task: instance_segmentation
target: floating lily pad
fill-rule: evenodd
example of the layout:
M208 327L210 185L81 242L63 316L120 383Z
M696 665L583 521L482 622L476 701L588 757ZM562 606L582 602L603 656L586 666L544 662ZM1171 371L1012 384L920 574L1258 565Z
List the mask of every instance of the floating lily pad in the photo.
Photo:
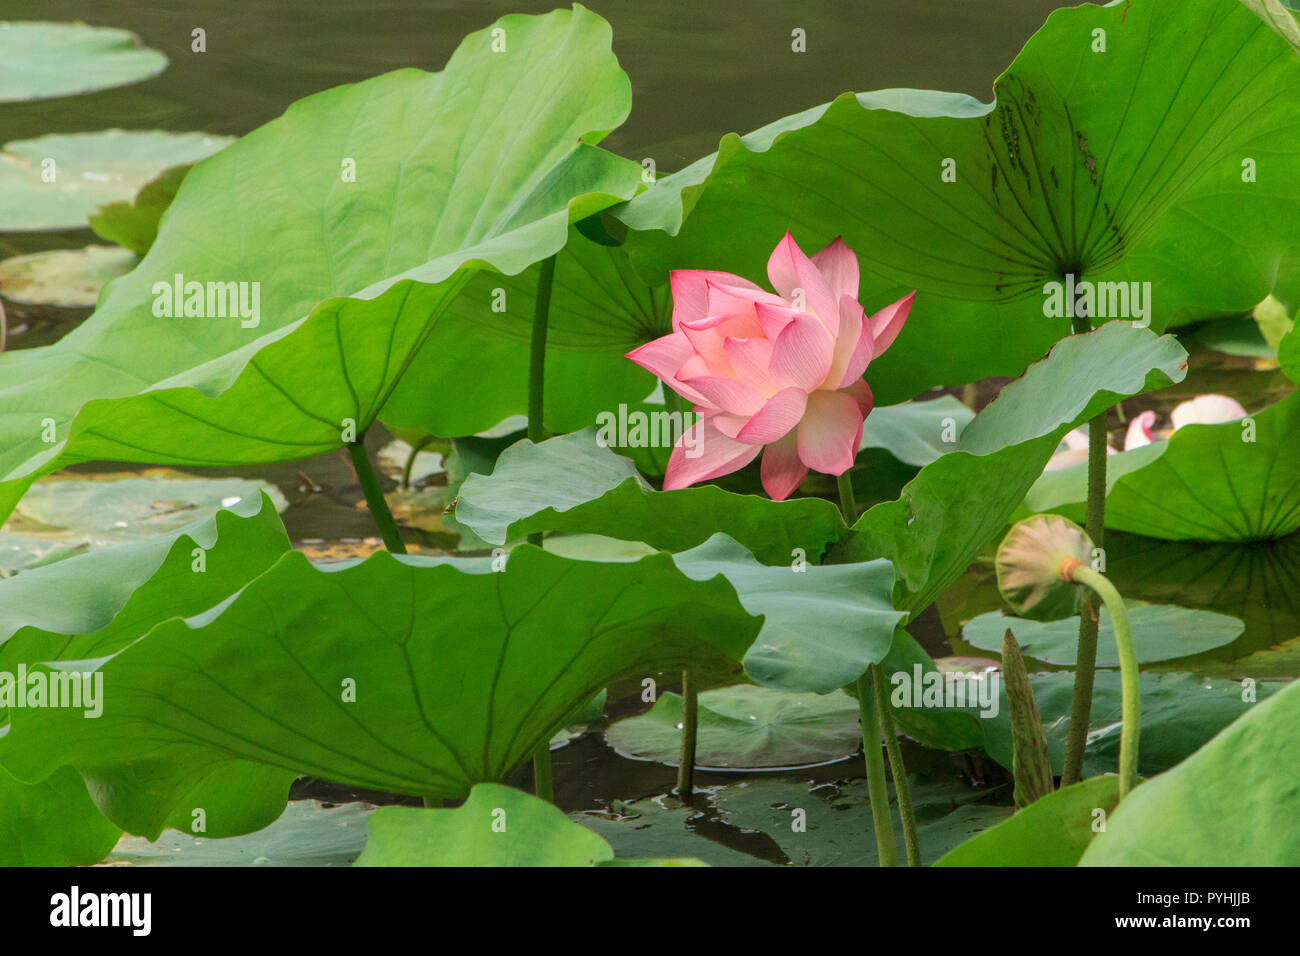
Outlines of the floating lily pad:
M709 815L697 806L686 806L674 798L665 796L626 803L617 800L614 809L607 812L590 811L571 814L571 819L602 837L614 848L616 859L644 857L653 858L692 857L709 865L724 867L773 865L771 860L762 859L716 841L696 830L695 826Z
M265 829L243 836L215 839L169 830L155 842L134 836L124 836L104 862L111 865L150 866L265 866L269 867L348 866L357 858L366 842L366 821L375 808L370 804L352 803L336 806L313 800L291 801L282 816Z
M1243 633L1244 625L1238 618L1216 613L1165 605L1142 605L1128 609L1139 663L1170 660L1189 656L1232 643ZM1078 616L1046 622L1033 621L992 612L978 616L965 625L962 636L966 642L982 650L999 651L1005 631L1010 627L1026 657L1056 665L1074 666L1076 662L1079 624ZM1101 667L1119 667L1112 617L1104 607L1099 616L1099 633L1096 664Z
M728 822L735 826L758 830L772 837L795 866L875 866L879 861L866 785L860 779L838 788L825 786L812 790L802 781L784 779L751 781L719 791L714 800ZM975 802L991 795L954 782L926 783L913 777L912 790L922 862L928 864L977 833L1004 821L1011 813L1012 807L981 805ZM905 859L901 829L894 827L899 859Z
M144 47L134 33L116 28L93 26L81 23L23 22L0 22L0 103L51 98L99 90L137 82L161 73L168 64L167 57L159 51Z
M56 250L9 258L0 262L0 296L20 304L44 305L68 308L88 308L94 306L103 285L112 279L129 272L139 260L132 251L113 246L92 245L79 250Z
M84 228L92 214L104 203L132 199L142 187L167 167L196 162L232 143L234 138L191 132L105 130L91 133L53 134L29 140L9 142L0 153L0 190L7 198L0 216L0 231L27 231Z
M769 770L816 765L846 758L858 751L861 741L857 701L840 691L828 695L784 693L744 684L700 693L696 761L698 769L727 771ZM682 697L665 692L648 713L615 722L605 731L607 743L622 755L677 766L681 744Z
M278 512L287 508L287 501L277 487L263 481L234 478L195 478L164 470L141 474L130 473L101 475L96 477L44 480L33 485L16 513L64 537L71 535L98 544L173 532L189 524L215 515L218 510L231 507L239 502L257 500L264 493L269 495Z

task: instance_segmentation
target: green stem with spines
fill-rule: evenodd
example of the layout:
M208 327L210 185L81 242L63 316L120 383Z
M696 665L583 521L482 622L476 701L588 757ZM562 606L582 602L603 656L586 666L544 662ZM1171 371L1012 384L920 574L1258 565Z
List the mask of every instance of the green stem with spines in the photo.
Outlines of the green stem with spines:
M690 670L682 670L682 733L676 787L679 799L686 803L692 803L694 790L693 777L697 748L698 726L698 686ZM682 412L682 400L680 394L664 385L664 396L665 410L671 414Z
M397 525L381 489L377 476L365 450L364 433L354 441L347 444L349 454L369 510L382 538L386 549L391 553L406 554L406 549Z
M1140 671L1128 611L1121 596L1114 586L1104 575L1083 564L1073 569L1072 580L1091 588L1099 597L1110 614L1114 629L1120 665L1122 688L1122 723L1119 768L1119 798L1123 798L1136 786L1138 753L1140 732Z
M535 306L530 348L527 438L536 445L546 439L544 421L545 361L551 296L556 263L556 254L542 261ZM543 740L534 751L533 764L536 796L549 802L554 801L549 740ZM543 539L541 532L528 536L528 543L541 547Z
M897 857L884 763L881 746L881 735L874 689L876 665L870 665L867 671L857 680L857 688L869 801L878 853L878 866L891 867L897 865Z
M1098 639L1097 604L1091 595L1081 614L1071 711L1061 783L1064 788L1081 780L1083 761L1091 715ZM1085 531L1095 547L1103 547L1107 459L1107 411L1103 410L1089 422L1088 474ZM1076 316L1073 321L1073 332L1083 334L1093 330L1088 317Z
M908 866L921 867L919 839L914 808L910 792L910 786L888 698L885 678L876 665L872 669L876 705L895 787L895 792L904 839Z
M900 816L904 829L909 865L919 865L920 860L909 788L883 682L877 665L872 664L858 680L857 685L869 803L872 814L880 866L897 866L897 857L881 742L883 737L893 770L900 808ZM841 513L846 524L851 528L859 517L849 469L837 477Z

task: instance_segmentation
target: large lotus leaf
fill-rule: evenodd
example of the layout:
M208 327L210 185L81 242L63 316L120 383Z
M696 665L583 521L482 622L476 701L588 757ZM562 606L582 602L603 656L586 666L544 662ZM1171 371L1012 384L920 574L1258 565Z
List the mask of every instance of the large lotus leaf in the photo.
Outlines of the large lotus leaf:
M1282 538L1300 529L1300 409L1300 393L1296 393L1242 421L1211 425L1187 425L1171 435L1162 451L1146 446L1112 456L1107 465L1120 473L1107 495L1106 527L1162 539L1247 542ZM1027 508L1058 511L1077 518L1086 499L1086 471L1077 467L1046 474L1025 499ZM1143 465L1137 470L1126 467L1131 457Z
M714 799L730 825L769 834L794 866L876 866L878 861L872 814L865 786L860 779L836 789L821 787L811 791L806 783L795 780L760 780L719 791ZM917 777L910 780L923 865L928 864L953 847L970 839L973 835L1006 819L1012 808L976 803L984 795L953 781L929 782ZM894 828L899 860L904 856L902 832Z
M0 581L0 670L12 670L13 662L57 659L66 644L73 660L112 654L168 617L196 614L227 597L270 566L289 549L289 541L270 496L254 496L240 500L212 516L173 531L90 552Z
M865 421L859 449L883 448L903 463L919 467L929 464L944 454L957 448L957 442L963 430L975 416L969 408L952 396L945 395L935 399L874 408Z
M1056 344L1046 358L1030 366L1023 377L1007 386L962 432L960 449L981 454L1081 423L1113 405L1117 400L1181 382L1186 374L1188 354L1172 335L1157 336L1149 330L1117 322L1107 324L1087 334L1069 336Z
M623 356L627 351L670 331L671 302L666 285L653 288L641 281L621 248L602 245L585 238L579 229L571 225L567 243L557 256L548 321L544 408L547 428L558 433L593 424L598 413L638 402L651 393L655 379ZM485 271L476 274L448 308L380 415L386 425L440 435L475 435L511 415L526 413L530 346L540 264L512 276Z
M85 660L116 653L163 620L207 610L272 565L289 548L289 542L269 496L253 497L178 531L104 549L25 572L0 583L0 671L11 674L40 662ZM99 807L72 794L60 797L64 812L56 817L38 809L64 771L0 804L0 825L25 832L27 840L55 839L59 829L98 831L101 810L126 829L154 837L167 825L189 832L194 808L203 808L207 835L222 836L264 827L281 813L292 776L279 769L226 760L198 767L174 785L176 808L121 806L113 788L98 788L90 777L91 793ZM142 760L134 772L144 786L152 768ZM0 711L0 719L8 719L15 711ZM77 782L83 795L87 784Z
M906 614L892 608L893 569L887 560L877 560L853 564L764 566L736 541L719 534L696 548L674 555L676 566L694 580L705 580L722 573L736 589L742 604L751 613L764 615L764 624L760 636L745 656L744 666L751 679L766 687L781 691L825 694L854 681L889 652L894 628Z
M357 866L588 866L613 859L614 851L602 837L568 819L555 805L504 785L484 783L474 786L464 804L454 809L384 808L374 813L369 820L369 838Z
M173 801L179 779L220 761L244 761L383 791L462 799L475 783L506 779L555 731L574 708L617 679L691 667L738 670L738 661L759 631L759 620L746 614L726 580L690 581L662 554L629 565L569 561L525 545L512 553L505 571L492 573L492 559L396 558L382 551L361 562L319 569L294 551L215 609L186 619L172 619L109 659L91 662L104 677L103 715L87 721L65 709L13 710L12 731L0 746L0 761L20 779L39 780L60 765L70 764L114 796L115 820Z
M122 831L101 815L88 795L85 782L70 768L61 769L41 783L33 785L20 782L0 767L0 866L83 866L98 862L111 850Z
M1167 605L1143 605L1128 609L1138 663L1170 660L1190 656L1231 643L1242 634L1245 626L1239 619L1222 614ZM967 643L986 651L999 652L1005 632L1010 628L1021 646L1025 657L1055 665L1075 666L1079 628L1079 616L1046 622L1027 620L993 612L977 616L964 626L962 636ZM1103 608L1099 616L1099 632L1096 665L1102 667L1119 667L1119 660L1111 614Z
M0 231L24 231L83 228L101 204L133 198L139 189L168 167L195 162L209 156L231 143L232 138L198 133L108 130L94 133L51 134L30 140L9 142L0 153L0 189L6 200L0 216Z
M456 519L490 543L501 544L535 532L552 531L588 533L644 542L662 550L681 551L701 544L715 533L724 533L742 544L765 563L791 566L798 557L816 563L827 545L847 531L836 507L825 499L809 498L776 502L762 496L738 495L710 485L665 492L653 491L629 460L598 444L596 432L590 429L535 443L520 441L502 453L491 476L471 475L464 484L456 508Z
M1269 700L1256 705L1175 768L1137 787L1115 810L1104 833L1098 835L1079 861L1084 866L1293 866L1300 852L1300 832L1295 825L1300 802L1294 769L1300 765L1300 682L1292 684Z
M1087 282L1152 283L1141 301L1155 330L1201 317L1247 312L1271 290L1281 261L1300 246L1300 217L1292 184L1300 180L1300 118L1291 107L1300 91L1300 58L1289 43L1236 0L1127 0L1104 7L1085 5L1055 11L995 84L995 103L934 91L892 90L845 96L742 137L727 134L716 154L662 180L616 214L631 227L626 244L640 272L654 282L670 268L720 268L758 280L775 243L788 228L810 253L841 234L863 264L861 299L870 311L916 287L921 292L897 343L867 371L877 402L891 405L931 385L964 383L990 375L1017 375L1069 329L1068 318L1047 316L1044 286L1074 273Z
M1118 800L1118 776L1108 775L1089 779L1046 795L1007 820L981 833L950 851L936 862L935 866L997 866L1054 867L1075 866Z
M900 499L871 507L855 524L852 532L832 548L827 562L859 562L883 557L892 561L895 571L894 606L913 615L920 613L971 564L980 551L1002 530L1027 489L1042 470L1058 441L1054 435L1047 435L984 455L975 455L962 451L948 453L921 470L904 488Z
M508 53L494 53L488 29L468 36L440 74L403 70L312 96L190 171L161 223L158 238L137 269L107 286L96 314L54 346L0 356L1 515L7 512L28 479L79 459L119 459L192 465L297 459L340 447L351 423L359 434L370 424L472 268L487 265L511 274L555 252L565 241L570 218L581 218L638 188L640 167L591 145L626 117L630 88L610 49L607 23L580 7L539 17L502 18ZM177 276L198 283L244 282L248 312L258 289L258 321L211 305L226 318L157 317Z
M166 833L156 843L132 836L122 838L107 858L108 863L118 866L172 867L295 866L349 866L356 860L366 843L367 819L375 807L355 802L333 807L315 800L290 801L283 815L265 829L243 836L219 839L185 833Z
M696 764L699 769L734 771L783 769L821 764L846 758L862 748L858 703L840 690L830 694L785 693L751 685L737 685L701 692L698 699L699 707ZM680 762L683 713L681 696L667 692L661 695L649 712L614 722L605 732L606 742L623 756L675 766Z
M167 57L159 51L143 47L135 34L121 29L86 25L82 23L22 22L0 22L0 103L50 98L104 89L140 81L162 72L167 67Z

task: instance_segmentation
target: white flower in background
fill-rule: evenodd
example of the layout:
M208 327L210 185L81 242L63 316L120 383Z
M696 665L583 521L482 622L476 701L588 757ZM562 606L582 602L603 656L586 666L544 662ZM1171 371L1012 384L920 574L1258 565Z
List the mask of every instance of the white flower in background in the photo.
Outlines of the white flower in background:
M1204 394L1178 405L1170 412L1171 428L1158 437L1153 430L1158 417L1154 411L1144 411L1130 421L1124 443L1124 451L1148 445L1159 438L1166 438L1181 427L1193 424L1220 424L1240 420L1248 414L1240 404L1230 397L1216 394ZM1081 429L1076 429L1064 435L1063 446L1049 461L1045 470L1051 471L1086 463L1088 442L1087 433ZM1108 445L1107 454L1114 454L1115 450Z

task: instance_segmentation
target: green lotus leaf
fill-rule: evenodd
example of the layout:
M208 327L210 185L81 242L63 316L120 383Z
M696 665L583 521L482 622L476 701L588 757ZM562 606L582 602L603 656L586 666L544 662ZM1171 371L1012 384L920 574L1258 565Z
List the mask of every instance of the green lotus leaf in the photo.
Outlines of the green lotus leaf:
M801 780L755 780L744 786L723 788L714 799L730 825L769 834L794 866L874 866L879 863L866 785L860 779L838 788L820 787L813 791ZM986 805L975 802L988 795L952 781L928 781L913 776L911 783L922 862L928 864L980 831L1004 821L1012 811L1010 807ZM904 858L903 837L897 827L895 831L899 860ZM797 809L805 811L802 829L793 826Z
M690 581L662 554L629 565L569 561L525 545L511 553L507 569L493 574L493 559L396 558L385 552L319 569L294 551L210 611L164 622L114 656L80 665L103 675L103 714L95 721L63 708L13 710L10 733L0 744L0 761L18 778L36 782L61 765L71 765L114 797L112 820L174 811L182 779L230 760L389 792L462 799L475 783L504 780L558 729L571 711L615 680L690 666L734 671L759 629L759 620L746 614L726 580Z
M573 822L552 804L524 792L499 784L481 783L474 786L464 804L454 809L382 808L369 817L369 838L356 866L588 866L613 859L615 853L603 838Z
M92 133L51 134L34 139L7 143L0 153L0 188L7 200L0 218L0 231L26 231L85 228L89 218L102 204L132 199L143 186L169 167L196 162L212 155L233 142L232 138L197 132L134 131L110 130Z
M749 685L739 685L700 692L696 764L701 770L770 770L815 765L847 758L862 748L857 701L839 691L824 695L809 693L792 694ZM624 756L676 766L680 760L683 712L681 696L664 692L647 713L616 721L605 732L606 743Z
M42 662L66 661L71 670L83 669L74 662L108 656L126 647L162 620L206 611L268 568L288 550L289 543L270 496L250 497L180 530L89 552L0 581L0 672L15 675ZM95 802L78 797L62 770L0 804L0 827L22 832L28 841L57 840L59 830L102 832L101 811L124 829L156 837L166 826L189 832L194 824L193 809L202 807L207 836L219 837L262 828L281 814L293 774L275 768L224 760L190 768L171 784L174 806L132 805L111 784L100 788L94 775L86 775ZM161 771L144 758L133 768L137 786L152 787L151 775ZM63 812L55 816L40 808L50 790L57 785ZM10 720L10 740L16 739L11 720L16 710L0 711L0 720ZM100 860L110 847L77 863ZM83 796L87 783L77 782ZM97 842L86 849L93 855Z
M1031 365L1021 378L1007 385L995 400L979 413L962 434L959 449L980 454L1080 424L1103 411L1120 399L1180 382L1185 378L1188 357L1186 351L1172 335L1157 336L1149 330L1114 321L1084 335L1070 335L1055 345L1044 359Z
M1072 274L1089 283L1136 283L1143 308L1123 307L1120 287L1098 287L1092 317L1148 320L1155 331L1197 319L1248 311L1271 291L1280 262L1300 248L1300 209L1285 184L1300 181L1300 123L1290 105L1300 93L1300 58L1286 40L1236 0L1129 0L1103 7L1087 4L1055 11L995 83L996 101L988 105L965 95L915 90L846 93L831 103L782 119L745 137L725 135L716 153L663 180L614 213L630 227L626 248L647 281L658 281L669 268L709 268L759 279L774 245L788 229L809 253L842 235L862 264L861 299L870 312L914 288L920 291L905 328L887 353L872 362L867 379L882 406L912 397L931 384L955 385L993 375L1017 375L1070 329L1068 317L1052 314L1045 287Z
M20 782L0 767L0 866L85 866L98 862L113 848L122 831L99 813L87 792L86 784L73 769L63 768L39 784L33 785Z
M80 459L127 460L193 465L232 464L301 458L336 448L366 430L474 267L514 273L560 249L571 222L637 190L641 168L593 145L629 111L630 84L611 53L609 25L581 7L544 16L502 18L509 52L494 54L489 29L466 37L441 74L402 70L311 96L190 171L161 224L157 240L135 271L110 284L92 318L53 346L0 355L0 514L6 514L31 478ZM181 300L213 318L167 317L168 298ZM184 295L187 282L201 283L205 301ZM241 293L239 311L226 298L231 290ZM181 296L167 293L182 277Z
M752 681L778 691L825 694L857 680L871 663L878 663L889 651L895 626L907 615L891 606L894 575L889 561L877 560L853 564L764 566L737 542L719 533L698 547L672 556L677 567L694 580L706 580L720 573L736 588L742 605L751 613L764 615L764 623L758 639L745 655L744 666Z
M162 214L169 208L183 180L189 171L190 165L180 165L169 168L144 185L132 200L107 203L89 218L89 225L100 238L124 247L141 256L146 254L156 238Z
M596 431L588 429L535 444L522 440L502 453L491 476L472 475L464 482L456 509L457 520L494 545L542 531L583 532L640 541L666 551L681 551L699 545L716 533L727 534L765 563L789 566L797 558L816 563L828 544L847 530L837 508L827 500L812 498L776 502L762 496L738 495L710 485L664 492L654 491L629 460L600 445Z
M603 865L618 865L625 859L629 865L635 858L671 858L686 855L710 866L734 867L741 866L771 866L774 861L757 857L712 839L693 825L705 816L700 808L682 804L670 795L625 803L618 800L610 811L589 811L570 814L570 819L605 839L614 849L616 857Z
M1227 615L1166 605L1141 605L1128 610L1139 664L1186 657L1229 644L1241 636L1245 626L1239 619ZM1008 628L1012 630L1026 657L1056 665L1074 666L1076 662L1079 621L1077 616L1048 622L1032 621L992 612L973 618L963 629L963 640L982 650L997 652L1001 646L1002 636ZM1096 664L1101 667L1119 667L1112 620L1108 611L1103 608L1100 614Z
M577 227L571 225L567 242L557 256L548 320L544 407L547 429L564 433L593 424L599 411L617 412L620 404L634 405L650 394L656 379L623 356L627 351L670 331L671 302L666 286L651 288L639 279L623 249L604 246L586 239ZM484 271L476 274L449 307L382 411L381 418L390 427L439 435L475 435L511 415L526 414L530 346L540 266L536 264L513 276Z
M133 252L116 247L95 245L76 250L54 250L0 260L0 297L21 304L47 305L65 308L87 308L95 305L102 287L107 282L130 271L139 260Z
M143 46L135 34L126 30L76 23L30 22L0 22L0 60L4 65L0 78L0 103L51 98L95 91L137 82L159 74L167 67L168 59L163 53Z
M1171 540L1246 542L1280 539L1300 529L1300 423L1300 393L1295 393L1242 421L1211 425L1188 425L1179 429L1164 443L1145 446L1109 457L1108 465L1117 475L1108 493L1105 516L1107 528ZM1025 498L1028 509L1057 511L1078 519L1086 496L1086 471L1076 467L1046 474Z
M1042 470L1058 441L1050 434L982 456L960 451L949 453L924 468L904 488L900 499L871 507L854 525L852 532L832 548L826 563L853 563L884 557L892 562L895 570L894 607L914 615L922 611L971 564L977 555L1004 527L1025 492Z
M1278 350L1278 360L1285 374L1293 381L1300 383L1300 331L1296 331L1299 325L1293 327L1280 342Z
M1292 866L1300 852L1300 835L1294 825L1300 802L1293 769L1300 763L1300 683L1293 683L1266 701L1257 704L1176 767L1140 785L1117 807L1106 828L1089 846L1079 863L1084 866Z
M977 866L1064 867L1075 866L1118 801L1118 776L1108 775L1089 779L1046 795L1007 820L979 834L947 853L936 862L936 866Z
M945 395L931 400L901 403L897 405L874 408L865 421L859 449L883 448L903 463L917 467L924 467L956 447L963 430L975 416L973 412L953 396Z

